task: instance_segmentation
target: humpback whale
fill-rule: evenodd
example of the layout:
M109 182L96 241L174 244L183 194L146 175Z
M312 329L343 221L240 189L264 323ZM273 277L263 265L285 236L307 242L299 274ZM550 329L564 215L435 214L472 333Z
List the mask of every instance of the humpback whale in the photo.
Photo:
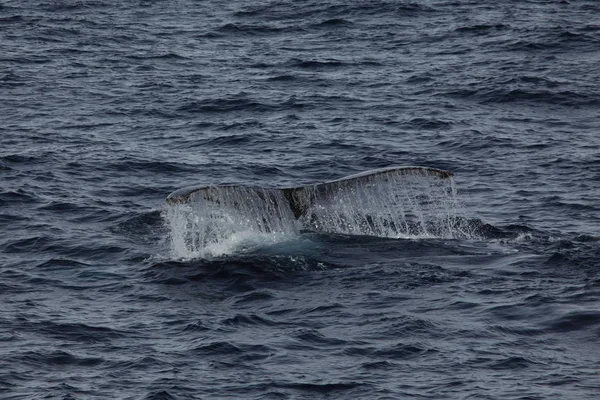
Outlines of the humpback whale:
M310 204L306 202L307 193L315 193L322 196L329 192L354 185L359 185L368 184L375 179L381 179L386 180L386 178L402 176L431 177L437 177L443 179L451 178L454 174L449 171L431 167L415 166L394 166L367 171L338 179L307 185L288 188L272 189L280 191L288 203L296 219L302 216ZM235 185L201 185L185 187L177 190L168 195L166 199L167 204L172 205L185 203L193 201L196 196L203 195L215 198L214 194L210 195L211 192L215 192L222 188L235 188ZM258 192L265 191L260 188L253 188ZM253 187L245 187L250 189Z
M171 228L171 238L173 253L177 255L193 256L209 254L220 254L224 245L240 241L244 238L260 238L266 242L279 241L304 231L312 232L399 238L440 237L451 238L456 236L455 218L458 210L452 172L440 169L418 166L392 166L368 171L328 181L292 187L274 188L239 185L201 185L186 187L172 192L166 199L167 208L165 214Z

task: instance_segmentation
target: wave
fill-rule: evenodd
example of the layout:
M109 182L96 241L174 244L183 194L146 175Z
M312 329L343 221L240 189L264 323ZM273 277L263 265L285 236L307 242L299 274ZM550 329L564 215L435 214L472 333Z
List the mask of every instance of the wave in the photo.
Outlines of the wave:
M244 95L240 94L229 98L205 99L196 101L192 101L179 107L176 111L187 113L222 113L238 111L247 111L258 112L273 111L277 109L277 105L268 104L244 97Z
M586 93L569 90L548 90L541 87L523 88L517 88L499 83L498 85L472 89L467 88L450 91L446 94L452 97L472 99L477 100L485 104L490 103L538 103L552 105L575 106L595 106L600 104L600 98L594 93Z

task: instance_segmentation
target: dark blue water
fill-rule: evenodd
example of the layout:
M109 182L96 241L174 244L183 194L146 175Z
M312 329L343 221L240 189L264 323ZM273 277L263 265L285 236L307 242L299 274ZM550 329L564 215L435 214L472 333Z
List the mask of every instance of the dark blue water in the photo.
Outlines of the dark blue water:
M349 2L237 1L225 3L187 0L159 1L0 1L0 372L0 399L596 399L600 397L600 5L596 0L464 1L379 1ZM468 239L429 238L395 239L305 232L290 240L207 259L179 258L171 250L163 200L173 190L195 183L291 186L336 178L389 165L420 165L453 170L466 220L479 233Z

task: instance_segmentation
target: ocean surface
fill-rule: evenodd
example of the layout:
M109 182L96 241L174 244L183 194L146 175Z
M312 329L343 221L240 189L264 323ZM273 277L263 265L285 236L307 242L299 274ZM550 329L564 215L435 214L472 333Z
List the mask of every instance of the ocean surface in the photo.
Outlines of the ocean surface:
M600 399L600 2L594 0L551 0L273 1L0 0L0 399L169 399ZM190 218L164 203L170 192L189 185L235 185L276 188L305 185L394 165L417 165L453 171L451 220L460 222L456 231L398 236L295 227L283 235L223 235L210 251L181 249L181 229L195 229ZM355 198L365 214L375 213L372 203Z

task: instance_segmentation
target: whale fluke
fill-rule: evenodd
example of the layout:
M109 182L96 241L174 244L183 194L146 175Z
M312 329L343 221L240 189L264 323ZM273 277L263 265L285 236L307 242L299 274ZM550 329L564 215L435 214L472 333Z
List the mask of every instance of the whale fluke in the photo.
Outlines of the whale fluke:
M165 214L171 228L171 242L174 255L188 257L227 254L234 248L247 246L248 240L270 243L288 240L303 231L355 235L363 235L392 238L455 237L462 235L455 226L458 205L451 172L430 167L403 166L378 169L329 181L300 186L283 188L267 188L238 185L202 185L183 188L173 192L165 199L168 206Z
M243 188L247 191L254 191L260 196L267 196L274 191L280 191L287 200L293 213L297 219L310 204L303 204L302 200L309 191L324 195L335 188L339 189L345 187L367 183L374 180L389 177L411 176L420 177L437 177L443 179L451 178L453 174L449 171L430 167L414 166L394 166L367 171L330 181L295 187L275 189L261 188L237 185L203 185L186 187L176 190L167 196L166 201L169 205L181 204L193 201L196 196L201 195L207 200L218 201L218 194L221 189L228 191L234 191L238 188Z
M443 179L451 178L454 175L449 171L429 167L411 166L396 166L367 171L335 180L319 183L291 188L282 189L285 196L289 203L295 217L300 218L315 202L329 198L339 197L341 193L350 191L356 195L374 186L389 183L391 179L396 179L404 177L431 177Z

